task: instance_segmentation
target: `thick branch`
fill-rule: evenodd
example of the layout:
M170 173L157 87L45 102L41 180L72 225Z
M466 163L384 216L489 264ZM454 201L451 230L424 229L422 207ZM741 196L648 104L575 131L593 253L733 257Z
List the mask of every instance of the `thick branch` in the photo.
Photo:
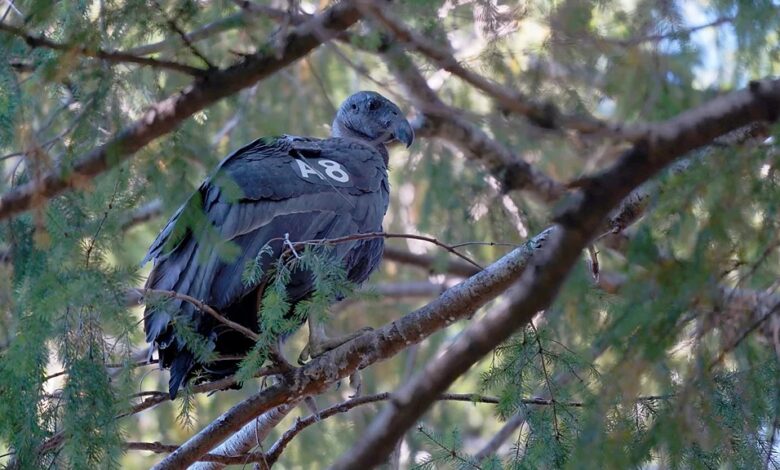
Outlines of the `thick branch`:
M340 3L295 28L291 28L287 34L273 41L270 47L260 48L260 52L247 57L241 62L224 70L214 70L182 91L150 107L142 117L110 140L77 161L72 168L56 170L46 173L40 178L5 193L0 199L0 220L39 205L67 189L85 184L88 180L113 167L155 139L170 132L188 117L223 98L231 95L269 76L302 57L338 32L347 28L358 20L359 13L349 3Z
M751 83L750 89L732 93L651 128L647 140L638 143L624 154L610 169L584 180L582 188L557 218L557 224L551 229L549 243L534 254L520 280L510 291L504 308L492 311L481 320L471 324L446 352L433 360L411 380L399 389L391 402L375 420L360 440L335 463L334 469L357 469L370 468L384 461L397 441L427 409L438 394L445 390L477 361L531 320L534 315L550 304L581 251L593 237L609 211L633 190L675 159L729 131L755 121L777 119L780 108L780 80Z
M211 454L222 455L228 456L245 454L261 443L279 422L296 406L297 402L293 402L283 404L264 413L254 420L248 423L236 433L211 452ZM200 463L190 466L190 470L218 470L224 468L225 464L214 462Z

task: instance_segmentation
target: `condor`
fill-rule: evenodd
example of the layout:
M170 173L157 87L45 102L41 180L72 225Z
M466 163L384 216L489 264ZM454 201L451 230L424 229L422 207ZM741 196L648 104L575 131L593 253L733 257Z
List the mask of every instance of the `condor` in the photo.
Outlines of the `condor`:
M257 332L261 290L267 279L246 285L242 275L247 264L255 260L261 249L272 252L260 258L266 277L270 266L291 243L380 231L389 200L387 143L396 139L410 147L413 140L412 128L397 106L377 93L363 91L350 96L339 108L332 125L332 136L328 139L288 136L258 139L225 158L214 172L173 216L152 244L143 262L153 261L153 268L146 284L147 289L172 291L195 298L211 307L228 319ZM169 391L172 398L194 375L200 380L212 380L232 374L238 369L239 360L224 360L201 364L173 323L182 317L219 356L243 356L255 345L249 337L226 326L188 302L175 299L163 305L147 305L144 322L147 341L157 349L161 366L170 369ZM344 268L350 281L361 284L379 264L383 251L383 239L370 237L337 244L327 253L331 260ZM311 273L297 269L286 286L291 306L310 297L314 289ZM309 350L314 354L331 348L347 338L327 339L320 335L321 330L310 325ZM235 250L226 256L227 246Z

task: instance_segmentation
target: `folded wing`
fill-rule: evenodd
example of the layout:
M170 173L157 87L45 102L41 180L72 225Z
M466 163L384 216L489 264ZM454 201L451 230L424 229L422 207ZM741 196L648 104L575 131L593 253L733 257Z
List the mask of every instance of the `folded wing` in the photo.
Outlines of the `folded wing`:
M285 236L292 242L342 237L353 234L380 231L389 196L385 160L374 147L352 140L335 138L322 140L285 136L278 138L257 140L229 156L174 215L153 243L145 259L155 261L146 288L183 293L202 301L229 318L257 331L257 285L246 285L242 279L245 268L265 246L270 246L272 254L262 257L264 272L283 253ZM210 378L226 375L235 370L236 362L218 365L198 364L186 343L173 326L174 321L184 319L204 336L211 347L222 355L244 354L252 345L245 337L240 337L188 303L175 300L163 306L147 306L145 321L146 338L158 348L162 367L171 367L171 395L197 371ZM338 243L330 252L333 261L342 265L353 282L362 283L379 263L383 245L381 238ZM310 276L299 274L288 286L289 299L294 303L307 297L312 291Z

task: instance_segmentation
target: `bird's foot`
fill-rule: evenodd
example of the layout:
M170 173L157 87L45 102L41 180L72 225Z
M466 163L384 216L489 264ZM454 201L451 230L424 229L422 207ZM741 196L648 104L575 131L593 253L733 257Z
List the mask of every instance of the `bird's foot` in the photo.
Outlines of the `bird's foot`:
M370 327L366 327L352 333L336 337L328 337L323 334L317 335L311 335L308 343L301 352L298 359L298 364L303 365L307 360L316 358L327 352L336 348L360 336L365 333L374 330Z
M276 342L269 347L268 355L268 359L271 363L274 368L278 371L278 374L283 374L291 371L296 368L288 361L286 359L281 352L281 341Z
M316 421L320 421L320 416L318 407L313 397L307 396L304 400L305 405L313 416L314 416Z
M354 373L349 376L350 386L356 391L351 395L349 395L350 400L351 399L359 397L361 394L362 381L360 371L356 370Z
M286 360L277 348L271 348L268 353L268 360L271 364L266 366L261 372L262 377L261 382L261 388L266 388L270 379L277 380L279 376L287 373L295 369L296 367Z
M280 354L272 352L269 355L269 360L272 364L279 374L284 374L296 368Z

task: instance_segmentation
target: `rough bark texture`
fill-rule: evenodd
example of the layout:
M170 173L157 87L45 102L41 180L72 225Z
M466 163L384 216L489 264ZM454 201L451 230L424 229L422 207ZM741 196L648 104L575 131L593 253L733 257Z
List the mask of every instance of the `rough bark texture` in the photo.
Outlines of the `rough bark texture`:
M255 419L244 425L241 429L211 452L212 454L223 455L239 455L247 453L253 448L261 444L274 427L296 406L297 402L283 404L264 413ZM190 470L218 470L224 468L224 464L216 462L200 462L190 466Z

